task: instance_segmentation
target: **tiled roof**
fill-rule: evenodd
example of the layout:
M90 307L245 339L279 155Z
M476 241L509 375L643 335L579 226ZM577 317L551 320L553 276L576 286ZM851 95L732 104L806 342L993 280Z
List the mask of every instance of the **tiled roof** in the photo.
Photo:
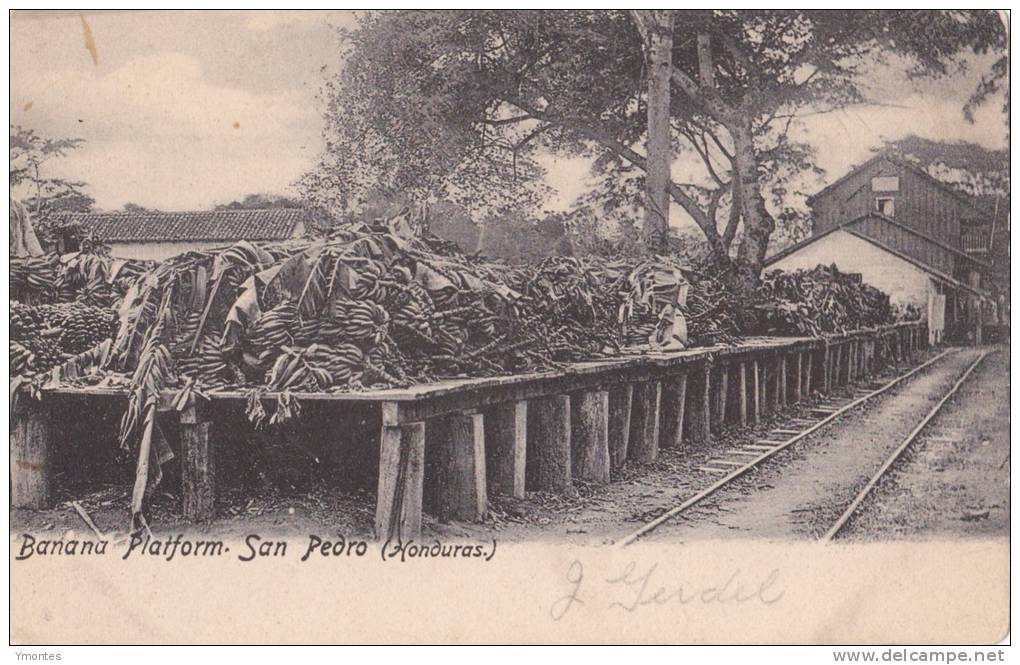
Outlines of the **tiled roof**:
M292 238L299 222L308 222L308 213L300 209L271 208L267 209L180 212L98 213L67 213L59 216L59 224L80 224L82 228L93 230L98 239L108 242L176 242L199 241L284 240Z

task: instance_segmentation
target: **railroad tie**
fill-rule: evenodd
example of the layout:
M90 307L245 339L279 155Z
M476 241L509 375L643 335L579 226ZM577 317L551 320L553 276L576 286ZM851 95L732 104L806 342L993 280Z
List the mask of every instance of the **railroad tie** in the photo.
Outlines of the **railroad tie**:
M727 460L721 459L714 459L709 461L709 464L721 465L733 467L741 467L746 466L746 462L735 462Z
M728 454L757 457L761 454L756 451L736 449L729 449L725 451Z

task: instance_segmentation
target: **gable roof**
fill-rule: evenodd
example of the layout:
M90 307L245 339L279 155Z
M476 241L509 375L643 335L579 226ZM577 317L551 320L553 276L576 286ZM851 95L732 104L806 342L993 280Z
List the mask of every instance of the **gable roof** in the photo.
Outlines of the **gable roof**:
M990 221L993 216L982 204L933 176L918 165L910 161L897 156L889 152L881 152L859 165L851 168L842 176L805 200L809 205L822 196L848 179L877 162L883 160L895 165L909 170L925 179L939 189L955 199L987 217Z
M837 231L845 231L905 261L942 281L964 290L983 297L988 297L987 293L977 288L971 286L904 253L873 237L851 228L855 224L865 219L872 218L888 220L885 216L868 214L833 227L816 236L810 237L786 248L767 258L764 262L765 268L811 244Z
M268 209L177 212L69 213L56 216L60 224L80 225L84 229L93 231L98 239L107 242L177 242L200 241L277 241L292 238L300 222L308 222L308 213L301 209L272 208Z

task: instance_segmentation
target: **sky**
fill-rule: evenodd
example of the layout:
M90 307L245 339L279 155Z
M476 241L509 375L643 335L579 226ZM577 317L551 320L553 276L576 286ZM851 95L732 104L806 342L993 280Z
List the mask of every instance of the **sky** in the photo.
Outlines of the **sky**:
M52 174L86 181L99 209L116 209L129 202L165 210L204 209L254 193L294 194L293 183L312 166L323 147L320 90L325 74L342 66L337 29L357 25L352 13L337 11L164 11L160 12L38 13L15 12L11 27L11 121L47 136L85 138L83 147L51 166ZM817 181L819 189L868 157L873 146L914 133L932 139L972 141L993 149L1006 146L999 101L982 106L973 125L964 120L961 109L990 59L972 59L969 70L935 82L909 83L894 65L877 67L869 82L881 106L857 107L804 119L794 133L818 148L818 162L827 174ZM550 183L559 193L546 207L561 210L588 187L585 162L545 158Z

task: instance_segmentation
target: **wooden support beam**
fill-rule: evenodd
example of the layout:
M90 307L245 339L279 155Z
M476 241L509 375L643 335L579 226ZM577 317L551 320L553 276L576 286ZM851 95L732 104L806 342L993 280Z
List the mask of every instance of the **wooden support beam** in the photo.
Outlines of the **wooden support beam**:
M777 383L778 387L778 401L781 406L786 407L788 400L788 380L787 371L788 359L786 354L781 354L778 359L779 370L779 374Z
M842 383L842 368L843 366L844 346L843 343L836 345L834 365L834 386L839 387Z
M179 414L180 426L182 494L182 510L184 519L189 522L203 522L215 518L215 455L211 449L209 435L211 423L201 418L197 408L193 402Z
M772 367L769 388L769 407L772 412L777 411L780 405L780 396L782 391L781 374L782 357L780 356L772 360Z
M521 498L525 497L525 483L527 436L527 413L528 403L524 401L516 401L491 406L484 413L485 441L488 475L491 492Z
M528 409L527 438L528 469L526 474L528 487L541 491L566 492L572 488L571 462L571 450L570 399L568 395L551 395L531 400Z
M685 433L687 440L694 442L702 442L710 440L711 386L711 367L707 363L703 369L692 370L688 375Z
M804 365L803 360L803 353L798 351L796 354L795 369L796 374L795 375L793 401L794 403L798 403L802 400L803 376Z
M657 381L648 381L635 385L632 407L632 417L629 450L629 457L639 462L651 462L657 460L659 448L659 431L661 396L662 390L661 383Z
M454 413L434 419L428 423L427 436L435 464L430 466L436 473L432 505L437 517L442 521L456 520L479 521L485 518L487 507L487 485L485 462L484 416L480 413Z
M828 342L826 341L823 353L822 389L821 389L823 394L830 392L832 387L831 378L831 362L830 358L832 354Z
M722 428L725 423L727 407L729 386L728 367L724 365L719 368L717 374L717 378L714 383L715 397L714 403L713 422L714 427L718 430Z
M664 379L662 386L662 394L660 403L661 423L660 439L662 447L680 447L683 442L683 434L686 406L687 384L687 377L686 373Z
M630 436L630 428L633 394L633 384L623 384L612 387L609 391L609 430L608 441L610 453L610 462L611 470L619 470L627 459Z
M762 405L760 386L761 388L760 373L760 369L758 360L752 360L752 393L753 415L753 421L756 425L760 421L761 413L761 403Z
M807 360L804 384L804 389L803 393L806 397L811 395L813 375L813 362L814 352L808 351L806 355L807 356Z
M608 437L609 425L609 392L605 390L589 391L573 395L570 400L571 410L571 438L572 452L571 461L573 478L604 484L610 481L610 471Z
M382 426L380 440L380 461L376 510L374 525L376 539L383 541L390 540L405 541L419 537L421 530L423 489L425 458L425 423L418 422L394 426Z
M704 441L710 441L711 439L711 377L711 365L706 365L704 372L704 380L702 398L702 412L703 416L700 423Z
M747 362L740 362L738 370L738 385L739 423L742 428L748 424L748 387L747 366Z
M17 395L15 410L11 415L10 450L11 507L16 508L41 509L51 508L53 500L53 484L52 451L53 439L52 417L47 406L26 394Z

